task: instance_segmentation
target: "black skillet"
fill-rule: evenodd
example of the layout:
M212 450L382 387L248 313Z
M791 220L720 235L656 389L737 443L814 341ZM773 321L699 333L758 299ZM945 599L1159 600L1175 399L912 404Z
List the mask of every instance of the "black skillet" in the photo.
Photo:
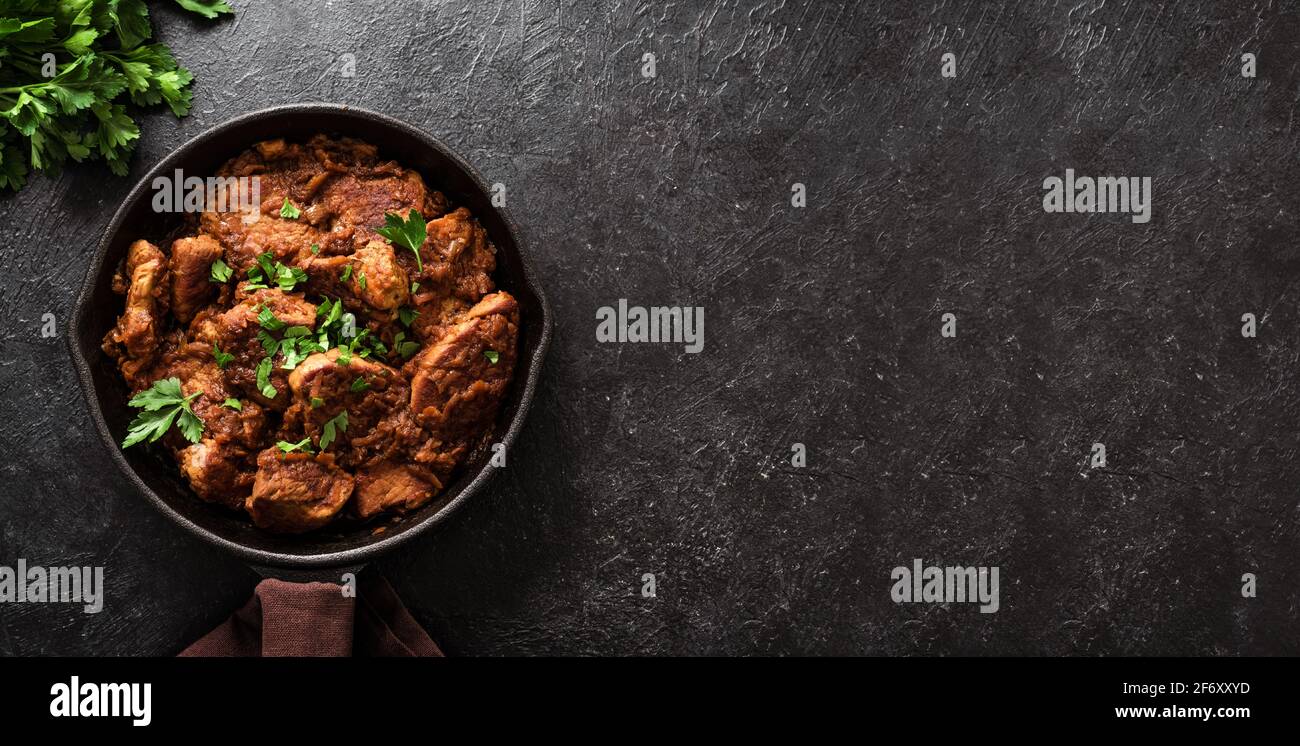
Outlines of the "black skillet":
M521 311L520 347L513 385L502 407L490 440L510 447L519 433L537 382L553 325L546 299L527 260L520 232L504 209L493 206L486 182L469 164L436 139L414 127L387 116L343 105L296 104L270 108L238 117L200 134L157 164L136 184L112 219L91 260L76 304L70 348L92 419L105 446L132 485L161 512L186 531L241 558L263 574L295 580L317 579L338 581L340 573L354 569L442 523L458 507L483 489L495 470L486 447L474 453L442 495L406 517L377 524L342 523L302 536L278 536L258 530L245 517L199 500L183 480L174 463L157 447L118 447L135 412L126 405L129 393L116 368L100 348L101 340L120 314L124 300L111 290L111 277L131 242L139 238L161 241L182 222L180 213L154 213L152 181L158 176L171 176L178 167L187 176L211 176L222 163L258 141L278 137L302 140L317 132L356 137L378 146L381 155L418 171L432 189L442 190L456 205L470 208L498 248L495 283L518 299Z

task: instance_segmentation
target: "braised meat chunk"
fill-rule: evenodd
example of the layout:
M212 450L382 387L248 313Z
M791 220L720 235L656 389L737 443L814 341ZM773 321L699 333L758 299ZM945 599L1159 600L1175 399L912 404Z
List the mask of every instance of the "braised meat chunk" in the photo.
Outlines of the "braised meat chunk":
M257 460L258 468L252 494L247 500L246 507L255 525L268 530L284 533L301 533L319 528L330 522L345 506L354 488L353 476L336 466L332 454L283 453L277 447L262 451Z
M167 311L166 258L157 246L139 239L129 247L125 265L125 273L119 272L114 282L115 289L126 294L125 308L115 327L105 338L103 348L110 357L117 361L127 382L133 389L138 388L141 372L149 368L157 357L162 331L162 316Z
M412 372L410 408L423 432L424 440L413 453L414 460L442 479L451 472L495 418L514 369L518 328L518 304L509 294L498 292L486 297L463 315L437 343L422 352L407 365Z
M123 445L154 441L169 451L199 499L245 512L256 526L273 533L304 533L341 521L354 522L407 513L436 498L471 454L486 443L513 376L520 319L518 303L494 285L495 248L473 214L427 187L420 174L383 158L375 147L359 140L318 135L302 143L279 139L261 142L222 165L191 235L174 235L160 245L141 240L132 245L113 283L124 297L124 310L102 346L119 367L140 411ZM404 235L379 231L391 218L406 221Z
M211 267L223 254L220 244L209 236L200 235L176 240L172 245L169 267L172 277L171 308L176 319L183 324L191 321L199 309L206 305L215 294L216 286L210 281Z

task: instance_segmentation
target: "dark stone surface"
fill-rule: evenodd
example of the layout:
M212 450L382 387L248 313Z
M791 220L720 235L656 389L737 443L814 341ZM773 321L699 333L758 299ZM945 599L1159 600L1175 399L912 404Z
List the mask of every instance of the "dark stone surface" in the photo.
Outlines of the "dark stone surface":
M197 77L194 114L180 123L161 113L147 115L133 175L201 129L243 112L290 101L355 103L426 127L506 187L556 312L557 332L536 404L505 476L440 531L378 564L449 653L1300 654L1297 465L1300 245L1297 241L1297 9L1273 3L899 3L882 7L820 3L609 4L356 2L235 3L238 18L212 27L157 5L154 26ZM0 563L105 565L108 601L98 616L60 605L0 605L0 654L173 654L244 601L257 578L244 565L182 534L127 488L92 432L63 341L39 336L42 313L66 320L90 250L132 181L83 165L0 201L2 254ZM1081 174L1152 175L1156 191L1149 225L1113 215L1045 215L1040 182L1071 167ZM888 574L912 561L1001 567L1001 612L982 616L970 605L893 605ZM634 304L705 306L707 346L698 356L673 345L597 345L594 310L622 298ZM1108 467L1086 468L1092 442L1107 445ZM959 316L957 339L939 338L941 313ZM1239 76L1243 51L1259 55L1258 78ZM959 77L940 78L940 54L957 54ZM1244 312L1261 318L1258 339L1238 333ZM640 597L643 572L658 573L658 598ZM643 52L657 54L657 80L639 76ZM791 183L808 185L808 207L790 207ZM1244 572L1258 573L1258 598L1241 598ZM808 444L807 468L789 464L793 442ZM342 53L357 55L356 78L337 74Z

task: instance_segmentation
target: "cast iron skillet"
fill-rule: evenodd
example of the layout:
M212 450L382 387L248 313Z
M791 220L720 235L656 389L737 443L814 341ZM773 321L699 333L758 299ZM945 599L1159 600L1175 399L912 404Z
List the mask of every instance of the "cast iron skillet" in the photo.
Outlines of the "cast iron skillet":
M92 419L107 450L132 484L158 509L186 531L237 556L268 574L302 578L325 575L322 570L359 566L443 522L453 510L482 490L496 468L487 461L491 453L483 449L470 455L453 482L429 504L376 532L374 525L328 528L302 536L278 536L258 530L244 517L199 500L185 483L173 461L157 447L133 447L125 452L118 446L134 413L126 404L130 394L114 365L100 349L102 339L122 312L123 298L111 292L111 277L131 242L140 238L161 241L182 221L179 214L159 214L152 211L153 179L183 169L185 176L211 176L220 165L257 141L278 137L300 140L318 132L357 137L378 146L381 156L418 171L431 189L442 190L455 205L469 207L497 247L497 269L493 277L498 287L511 293L520 303L520 347L514 381L499 414L491 441L511 445L518 435L534 391L553 325L546 299L525 256L521 234L504 209L493 206L484 180L470 165L435 138L394 118L343 105L295 104L266 109L232 119L197 136L156 165L134 187L112 219L92 258L77 301L69 344Z

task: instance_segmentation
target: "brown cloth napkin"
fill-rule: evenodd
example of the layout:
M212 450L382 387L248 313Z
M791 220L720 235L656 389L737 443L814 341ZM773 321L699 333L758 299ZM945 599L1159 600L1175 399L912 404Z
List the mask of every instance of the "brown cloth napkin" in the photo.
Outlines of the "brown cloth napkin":
M259 582L252 598L225 622L181 652L180 657L442 657L442 651L411 616L389 584L381 577L373 576L360 582L357 597L345 597L339 585L322 582L298 583L269 578Z

